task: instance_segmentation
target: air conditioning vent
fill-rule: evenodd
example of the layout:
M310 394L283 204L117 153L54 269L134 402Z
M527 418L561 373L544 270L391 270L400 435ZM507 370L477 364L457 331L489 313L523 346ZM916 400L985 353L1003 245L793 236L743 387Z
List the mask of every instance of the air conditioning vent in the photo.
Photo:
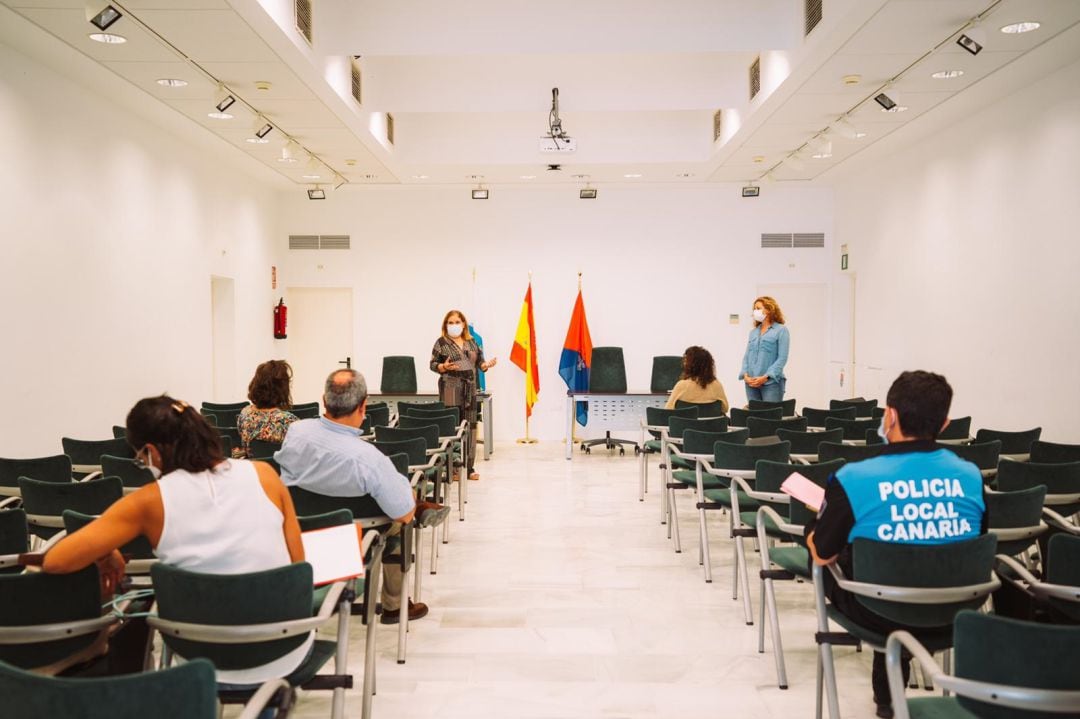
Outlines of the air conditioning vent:
M713 130L714 142L720 139L722 132L722 110L718 110L714 113L713 120Z
M392 114L386 112L386 130L387 140L390 145L394 144L394 118Z
M749 96L752 101L760 91L761 86L760 67L760 56L758 56L749 68Z
M761 248L792 248L792 233L761 233Z
M793 247L798 248L824 248L825 240L824 233L793 233Z
M358 104L362 104L362 83L361 70L358 59L354 59L351 64L351 95Z
M805 0L805 30L804 35L809 35L820 22L823 16L823 0Z
M351 250L351 239L349 235L289 235L289 250Z
M309 45L312 44L312 0L294 0L295 18L296 29L307 41Z

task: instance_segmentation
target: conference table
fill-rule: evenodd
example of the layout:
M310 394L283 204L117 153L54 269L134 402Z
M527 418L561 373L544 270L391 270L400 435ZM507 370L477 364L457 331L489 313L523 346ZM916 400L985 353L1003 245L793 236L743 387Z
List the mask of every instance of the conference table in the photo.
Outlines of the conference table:
M602 393L588 392L576 392L571 390L567 392L566 427L566 460L572 460L574 443L573 432L576 419L575 402L589 402L589 429L595 428L604 431L641 431L642 423L646 413L646 407L664 407L670 394L666 392Z
M481 440L483 447L483 459L488 461L493 450L493 400L490 392L477 392L477 400L480 404L483 428L483 436ZM422 393L397 393L385 394L377 393L368 395L369 402L387 402L393 414L397 412L397 402L430 402L440 400L437 392Z

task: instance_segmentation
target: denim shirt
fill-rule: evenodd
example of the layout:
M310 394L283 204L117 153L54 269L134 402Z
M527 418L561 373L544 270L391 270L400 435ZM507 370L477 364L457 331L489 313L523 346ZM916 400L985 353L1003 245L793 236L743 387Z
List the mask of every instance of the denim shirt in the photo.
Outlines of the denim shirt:
M767 384L771 384L784 377L784 369L788 356L790 338L788 329L782 324L774 323L762 334L758 326L751 329L739 376L740 381L746 376L754 377L765 376L769 377Z

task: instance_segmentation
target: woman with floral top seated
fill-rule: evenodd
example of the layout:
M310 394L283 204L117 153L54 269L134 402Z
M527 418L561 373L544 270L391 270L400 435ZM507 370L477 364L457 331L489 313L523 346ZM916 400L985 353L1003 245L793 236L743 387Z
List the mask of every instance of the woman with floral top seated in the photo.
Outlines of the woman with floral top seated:
M248 398L252 404L244 408L239 415L237 423L244 455L247 456L251 441L255 439L275 443L282 443L289 425L299 419L288 410L292 406L291 395L292 368L285 360L270 360L259 365L248 387Z

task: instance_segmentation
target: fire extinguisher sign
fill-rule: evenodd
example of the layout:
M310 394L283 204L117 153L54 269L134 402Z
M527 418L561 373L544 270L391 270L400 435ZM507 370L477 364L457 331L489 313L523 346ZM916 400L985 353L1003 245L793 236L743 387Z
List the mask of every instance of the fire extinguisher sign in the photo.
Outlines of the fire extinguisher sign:
M276 266L272 266L271 271L271 289L276 291L277 287L277 275Z

